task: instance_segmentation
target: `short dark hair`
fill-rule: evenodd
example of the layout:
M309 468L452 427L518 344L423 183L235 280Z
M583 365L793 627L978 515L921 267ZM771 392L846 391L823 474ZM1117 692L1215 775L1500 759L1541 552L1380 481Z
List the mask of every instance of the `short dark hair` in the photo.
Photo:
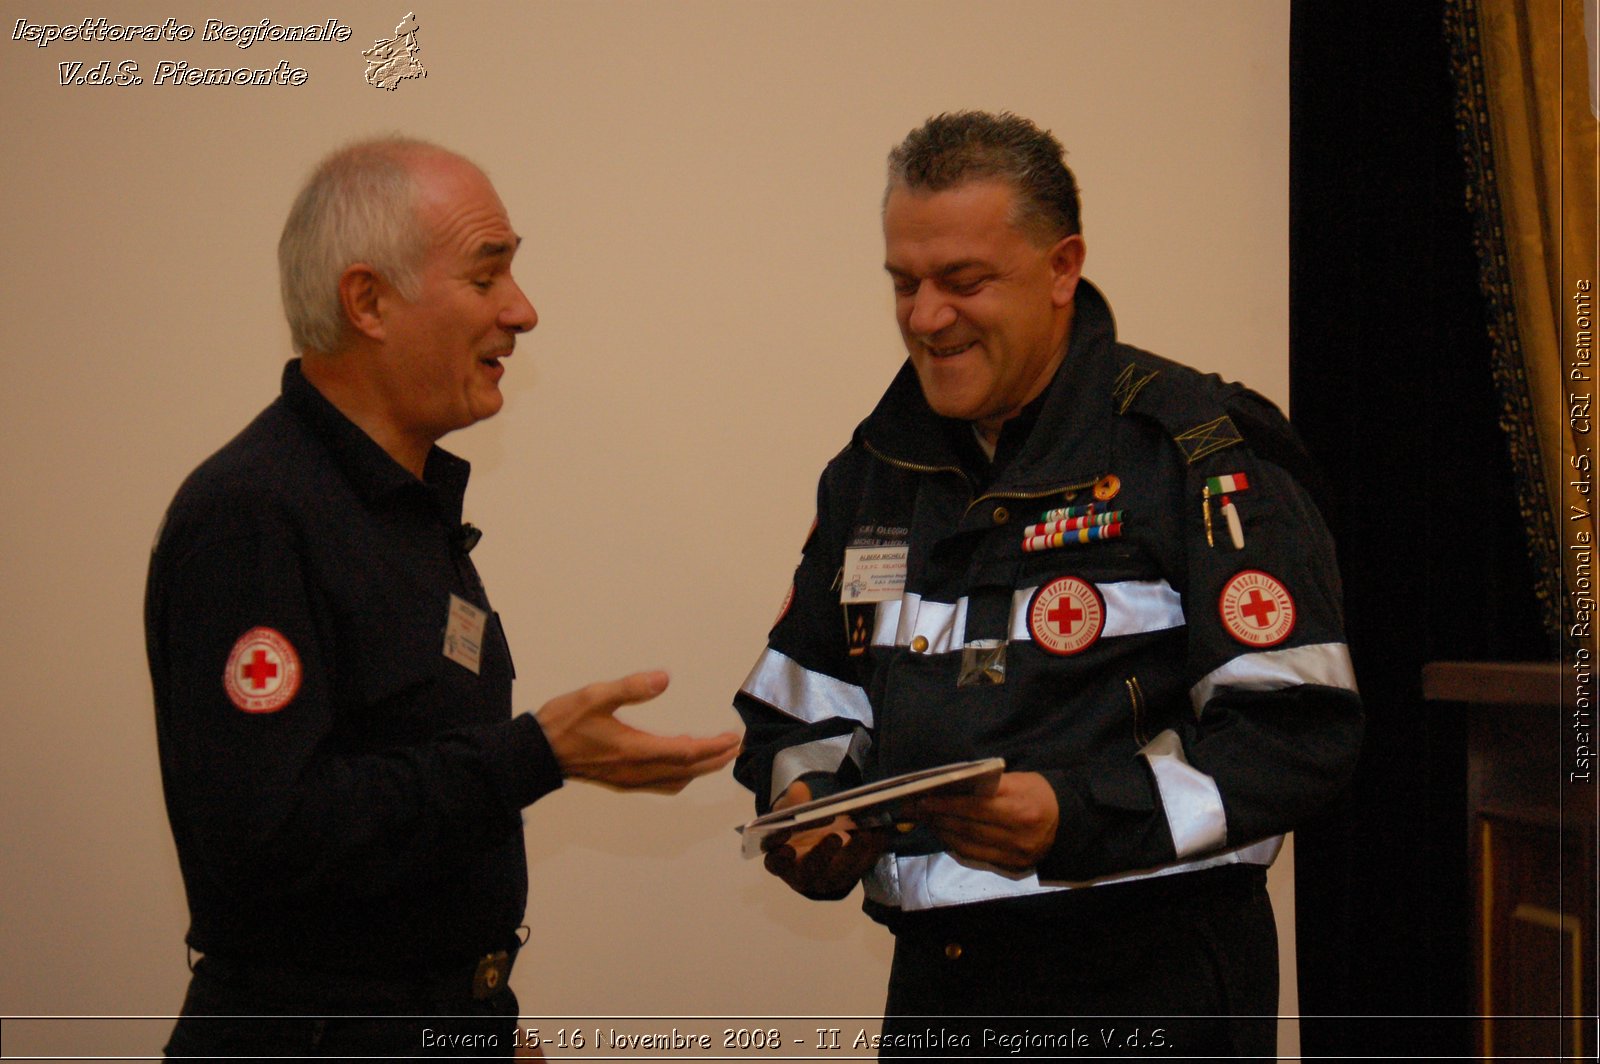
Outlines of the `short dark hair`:
M886 198L895 187L934 192L985 179L1005 180L1016 193L1016 211L1013 224L1044 245L1080 232L1078 188L1074 176L1064 161L1064 149L1056 138L1027 119L1008 112L957 111L941 114L924 122L889 153Z

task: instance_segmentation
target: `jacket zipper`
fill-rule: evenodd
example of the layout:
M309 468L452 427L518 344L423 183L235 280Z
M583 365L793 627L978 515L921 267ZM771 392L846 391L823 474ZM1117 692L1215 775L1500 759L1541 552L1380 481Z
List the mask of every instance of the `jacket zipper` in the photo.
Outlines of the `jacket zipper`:
M880 451L869 441L864 440L863 445L868 452L880 460L892 466L910 471L922 473L934 473L947 472L956 474L968 482L970 487L971 481L963 470L955 466L933 466L910 462L892 457Z
M1082 483L1062 485L1036 492L1002 492L986 493L972 500L965 509L963 519L979 504L992 499L1037 499L1059 494L1091 488L1100 478L1093 478ZM953 473L958 475L971 486L971 481L963 469L953 466L938 466L915 463L891 457L877 449L870 441L863 441L863 445L870 454L893 467L924 474L939 473Z
M969 515L979 504L992 499L1006 499L1023 500L1044 498L1055 495L1087 489L1098 483L1098 477L1079 484L1062 485L1046 490L1034 492L1004 492L986 493L970 503L963 516Z

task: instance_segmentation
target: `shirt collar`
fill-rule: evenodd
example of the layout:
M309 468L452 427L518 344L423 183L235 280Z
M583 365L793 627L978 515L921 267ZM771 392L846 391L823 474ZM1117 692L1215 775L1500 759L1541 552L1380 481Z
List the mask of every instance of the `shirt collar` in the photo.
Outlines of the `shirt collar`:
M471 464L435 445L426 456L423 479L418 480L332 403L304 376L300 358L287 362L282 375L281 401L327 448L334 462L354 489L366 502L374 503L389 499L422 496L439 508L442 518L452 526L459 524Z

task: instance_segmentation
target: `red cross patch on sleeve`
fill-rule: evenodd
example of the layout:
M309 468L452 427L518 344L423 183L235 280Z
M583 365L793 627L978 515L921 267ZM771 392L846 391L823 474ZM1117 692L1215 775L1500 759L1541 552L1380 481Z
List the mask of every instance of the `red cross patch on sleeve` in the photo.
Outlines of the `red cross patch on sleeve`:
M256 627L242 635L231 650L225 667L224 686L230 700L238 709L248 713L271 713L286 707L297 694L301 680L300 661L292 643L271 627Z
M1231 636L1245 645L1262 648L1278 645L1288 637L1295 625L1296 611L1294 601L1285 586L1272 576L1257 570L1242 570L1226 583L1219 598L1219 613L1224 627Z

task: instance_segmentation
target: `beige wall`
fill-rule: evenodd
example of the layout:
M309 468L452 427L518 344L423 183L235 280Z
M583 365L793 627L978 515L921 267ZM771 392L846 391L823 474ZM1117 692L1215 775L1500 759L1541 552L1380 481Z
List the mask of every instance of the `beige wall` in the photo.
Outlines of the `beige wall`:
M9 364L0 415L0 730L0 1014L171 1014L183 990L185 905L161 800L140 626L147 547L177 482L272 397L286 348L272 253L294 186L321 153L351 136L392 129L439 140L482 161L527 240L516 270L542 317L509 365L505 413L446 442L476 465L467 516L488 533L476 555L513 640L522 707L584 682L659 663L675 673L671 692L635 717L670 731L728 728L730 695L761 648L812 514L815 475L878 396L900 362L876 216L886 148L929 113L961 107L1015 109L1057 132L1083 185L1089 275L1111 298L1124 339L1251 383L1283 403L1287 378L1287 4L1279 0L1216 2L551 2L415 3L428 77L386 93L363 84L360 49L391 29L412 1L110 4L2 1L0 48L0 307ZM749 815L748 797L726 776L666 801L572 785L528 810L534 950L514 980L527 1012L542 1017L630 1015L875 1015L881 1005L890 942L854 905L805 903L738 856L732 826ZM10 38L17 19L51 23L102 15L112 19L342 21L355 31L350 44L58 43L43 49ZM293 64L309 71L302 87L59 86L57 63L108 58L214 66ZM103 1024L71 1027L74 1051L154 1053L165 1024L114 1034ZM1290 922L1279 861L1279 924Z

